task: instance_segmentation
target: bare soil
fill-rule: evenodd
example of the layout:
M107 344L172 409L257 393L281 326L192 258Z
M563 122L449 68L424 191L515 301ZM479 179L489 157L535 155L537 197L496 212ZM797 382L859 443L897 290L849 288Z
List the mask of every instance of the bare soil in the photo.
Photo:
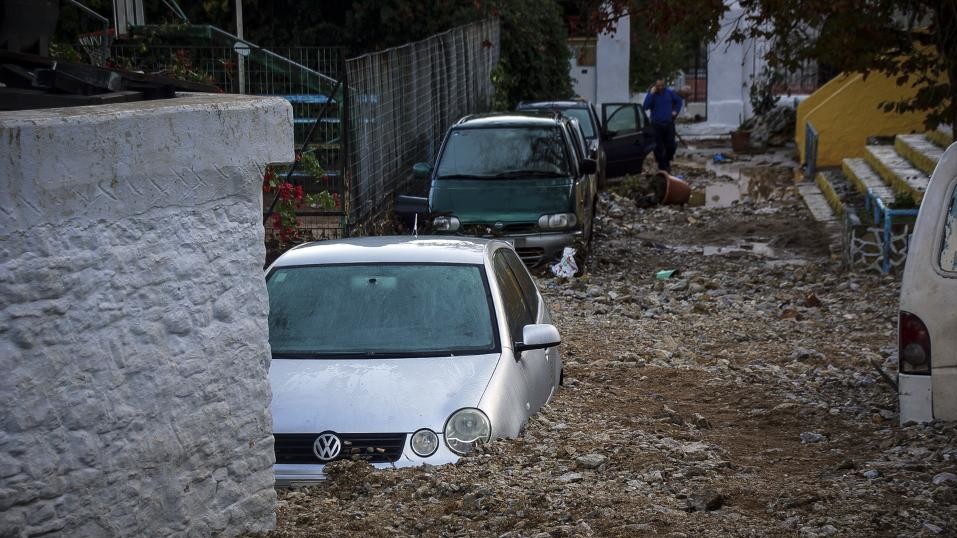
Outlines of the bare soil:
M957 473L954 423L898 426L894 388L882 380L876 366L896 375L895 328L899 287L895 276L848 273L829 255L829 242L794 196L722 209L635 208L628 199L603 194L587 275L568 281L542 276L538 280L562 334L566 382L543 412L532 418L522 438L495 441L458 463L441 467L377 471L360 462L339 462L329 467L332 478L317 487L280 491L275 537L338 536L737 536L957 536L957 482L940 473ZM738 245L744 248L707 256L704 245ZM663 282L654 276L659 269L679 269L678 274ZM754 244L770 244L771 252L748 250Z

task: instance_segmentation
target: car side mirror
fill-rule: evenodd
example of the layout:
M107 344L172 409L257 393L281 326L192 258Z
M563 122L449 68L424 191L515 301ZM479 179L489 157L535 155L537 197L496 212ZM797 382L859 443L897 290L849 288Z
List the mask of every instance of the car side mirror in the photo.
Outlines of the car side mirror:
M597 163L595 160L588 158L582 160L580 164L580 169L581 173L586 174L593 174L597 172Z
M431 165L425 162L416 163L413 167L413 176L417 179L427 179L431 175L432 169Z
M556 327L550 324L531 324L523 327L523 341L514 343L514 349L516 353L516 360L520 353L529 350L544 349L560 345L561 341L560 335Z
M603 132L603 137L606 141L611 139L615 136L617 135L617 131L611 130L607 130Z

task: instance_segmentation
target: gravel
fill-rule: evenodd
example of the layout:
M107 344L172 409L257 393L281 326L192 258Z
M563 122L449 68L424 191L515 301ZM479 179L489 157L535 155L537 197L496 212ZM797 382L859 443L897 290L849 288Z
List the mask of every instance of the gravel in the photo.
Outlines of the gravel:
M771 189L749 189L750 199L726 208L637 208L628 198L602 193L591 253L583 277L567 280L541 275L538 281L562 335L565 383L545 409L530 420L522 438L495 441L451 466L378 471L361 462L336 462L326 483L309 488L280 491L276 537L332 536L357 533L369 536L675 536L882 536L957 535L957 450L954 422L898 426L896 395L873 367L874 362L896 376L896 323L899 282L895 276L843 272L823 237L789 186L777 184ZM716 180L698 167L681 168L695 189ZM681 270L665 281L654 278L660 269Z

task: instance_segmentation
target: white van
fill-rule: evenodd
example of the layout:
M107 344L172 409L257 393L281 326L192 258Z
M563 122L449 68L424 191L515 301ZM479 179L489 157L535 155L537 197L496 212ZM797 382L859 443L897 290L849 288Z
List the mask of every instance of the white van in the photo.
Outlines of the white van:
M948 148L934 171L923 200L910 243L902 282L899 318L899 391L901 424L908 421L957 420L957 142Z

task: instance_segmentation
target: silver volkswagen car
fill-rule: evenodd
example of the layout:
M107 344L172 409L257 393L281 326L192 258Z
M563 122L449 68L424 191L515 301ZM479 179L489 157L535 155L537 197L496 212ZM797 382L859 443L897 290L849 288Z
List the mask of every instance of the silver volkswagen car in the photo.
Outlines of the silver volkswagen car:
M286 252L268 270L266 276L270 307L269 324L272 361L270 369L277 486L290 486L323 479L324 464L340 459L360 458L382 468L454 462L480 442L518 435L527 419L549 401L561 378L558 330L551 324L548 309L533 280L511 246L503 241L441 237L372 237L307 244Z

